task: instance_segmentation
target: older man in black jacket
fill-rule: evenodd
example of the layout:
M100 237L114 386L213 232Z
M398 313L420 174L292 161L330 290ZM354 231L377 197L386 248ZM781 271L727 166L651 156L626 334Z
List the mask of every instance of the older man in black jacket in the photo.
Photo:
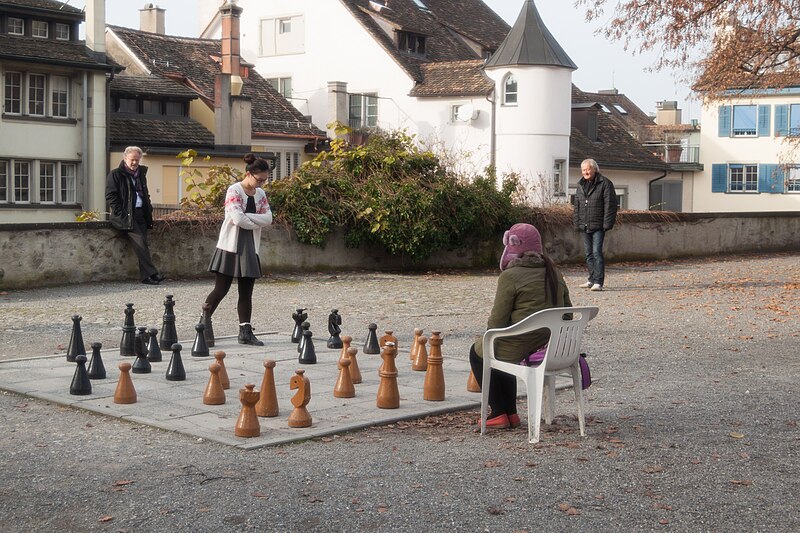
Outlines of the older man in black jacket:
M603 247L605 232L611 230L615 224L618 207L618 202L613 183L600 173L598 163L593 159L585 159L581 165L582 178L578 181L574 203L573 222L576 230L582 233L587 266L589 275L588 281L580 286L595 291L601 291L604 285L605 277L605 263L603 253Z

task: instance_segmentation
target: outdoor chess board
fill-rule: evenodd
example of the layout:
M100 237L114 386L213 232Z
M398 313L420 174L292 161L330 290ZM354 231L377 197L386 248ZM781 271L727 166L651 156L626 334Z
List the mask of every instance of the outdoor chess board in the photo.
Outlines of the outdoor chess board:
M334 398L333 391L339 372L337 365L341 350L326 349L324 341L315 342L317 363L303 366L298 363L297 345L291 342L289 333L258 333L265 346L259 347L238 344L237 338L218 337L211 352L222 350L227 354L224 360L231 387L225 391L226 403L221 405L204 405L203 394L209 379L209 367L215 357L191 357L191 341L183 342L182 358L186 373L186 381L167 381L165 376L171 353L165 350L162 362L152 363L152 373L131 375L137 395L137 402L132 404L114 404L113 399L120 372L117 366L123 361L133 363L135 357L121 357L118 348L101 351L107 374L106 379L91 381L92 393L84 396L70 395L70 388L76 365L66 361L65 354L0 362L0 389L221 443L245 449L251 449L313 438L406 419L480 406L480 395L466 391L470 365L467 360L448 357L446 336L443 344L445 388L445 400L428 402L422 398L425 372L412 370L409 354L411 339L400 339L396 361L401 405L396 409L380 409L375 404L380 380L378 369L382 362L380 355L363 355L360 344L355 338L352 345L360 349L357 358L364 382L355 385L356 397L344 399ZM250 382L260 389L264 371L264 359L275 360L274 376L280 413L275 417L259 417L261 432L260 437L244 438L234 436L234 430L241 408L238 391ZM290 428L287 421L293 407L290 401L295 392L289 389L289 381L297 368L303 368L311 383L311 399L307 408L313 420L310 428Z

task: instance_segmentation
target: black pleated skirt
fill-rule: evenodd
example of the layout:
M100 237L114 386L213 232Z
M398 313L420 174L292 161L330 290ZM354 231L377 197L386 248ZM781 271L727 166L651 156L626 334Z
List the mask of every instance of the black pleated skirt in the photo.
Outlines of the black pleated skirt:
M237 278L245 277L250 278L258 278L262 277L262 273L258 256L255 247L252 231L240 228L237 241L237 252L233 253L217 248L212 257L208 269L210 271Z

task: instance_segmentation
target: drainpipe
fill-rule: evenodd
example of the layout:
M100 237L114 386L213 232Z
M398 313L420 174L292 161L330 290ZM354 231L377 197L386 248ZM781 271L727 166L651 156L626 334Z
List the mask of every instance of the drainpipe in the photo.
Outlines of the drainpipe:
M652 206L651 185L655 182L660 180L666 177L667 175L667 171L665 170L663 174L660 176L653 179L648 182L648 209L649 211Z
M88 99L88 72L84 69L82 86L83 98L82 134L81 166L83 174L82 203L83 209L86 210L90 201L89 192L89 187L88 148L88 116L89 112Z
M496 99L491 98L495 91L493 90L487 95L486 100L491 103L492 108L491 109L490 144L490 165L496 173Z

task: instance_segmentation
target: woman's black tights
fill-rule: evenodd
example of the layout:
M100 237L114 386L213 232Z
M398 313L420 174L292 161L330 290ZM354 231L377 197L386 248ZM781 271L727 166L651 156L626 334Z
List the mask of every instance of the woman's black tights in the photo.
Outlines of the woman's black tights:
M252 296L255 282L255 278L242 277L238 279L237 284L239 297L237 307L239 323L248 323L251 321L252 309ZM210 314L213 314L222 300L227 294L234 278L220 273L216 273L214 288L206 299L206 303L210 304Z
M489 397L488 401L491 409L490 418L504 414L512 414L516 413L517 378L513 375L505 373L495 369L491 369ZM470 350L470 363L472 371L478 382L482 387L483 359L478 356L473 345Z

